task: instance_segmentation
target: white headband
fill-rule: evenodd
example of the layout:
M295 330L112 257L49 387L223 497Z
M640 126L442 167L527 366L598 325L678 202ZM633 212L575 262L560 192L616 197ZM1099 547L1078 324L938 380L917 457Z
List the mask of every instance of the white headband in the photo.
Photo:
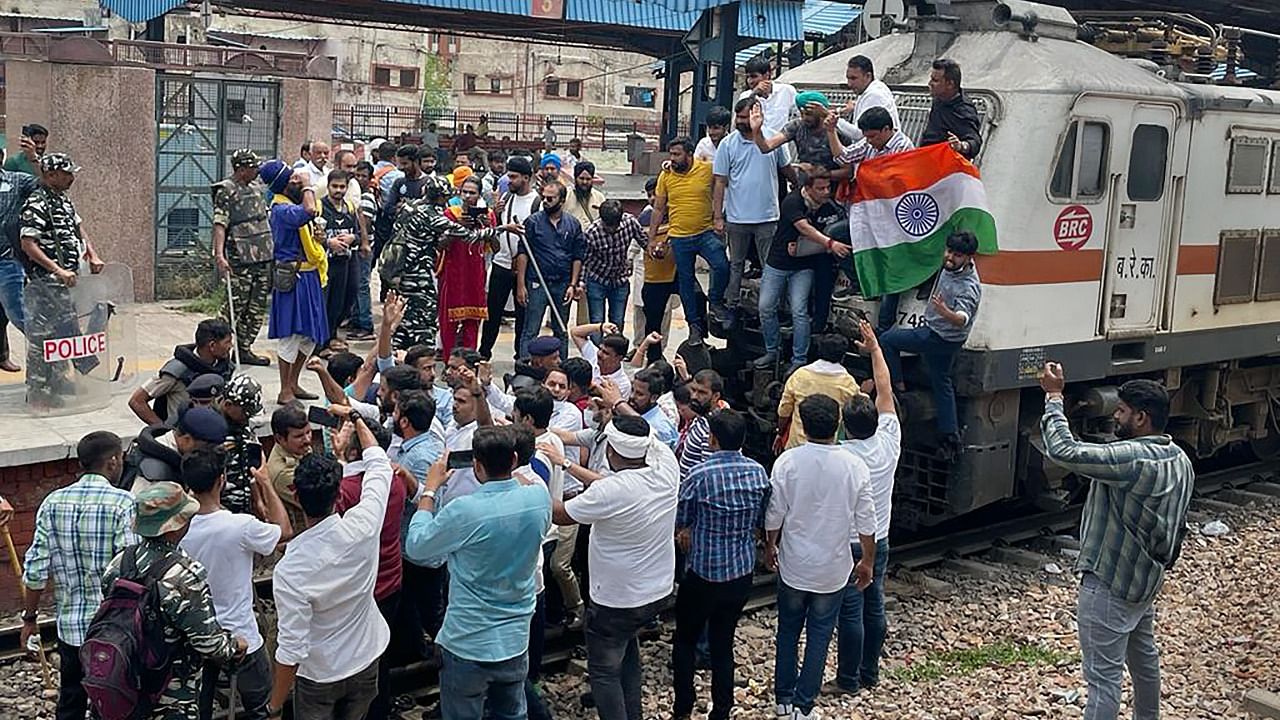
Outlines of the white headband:
M645 459L650 446L650 435L636 436L625 433L618 429L614 423L610 422L605 429L604 434L609 446L619 455L628 459Z

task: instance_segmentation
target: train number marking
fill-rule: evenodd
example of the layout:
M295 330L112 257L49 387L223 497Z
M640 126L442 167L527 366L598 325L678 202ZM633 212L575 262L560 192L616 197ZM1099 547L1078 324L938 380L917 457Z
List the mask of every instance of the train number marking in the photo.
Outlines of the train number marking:
M1071 205L1062 210L1055 221L1053 230L1055 240L1062 249L1071 251L1078 250L1086 244L1092 235L1093 221L1090 211L1083 205Z

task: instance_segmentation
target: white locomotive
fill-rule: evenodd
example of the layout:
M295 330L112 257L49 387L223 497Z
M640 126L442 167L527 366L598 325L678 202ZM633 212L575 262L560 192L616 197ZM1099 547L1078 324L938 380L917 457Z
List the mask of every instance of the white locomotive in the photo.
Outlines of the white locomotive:
M913 18L911 31L895 32L789 70L779 80L826 93L839 104L852 97L842 82L849 57L866 54L896 93L904 131L918 139L931 103L926 87L931 60L945 56L961 64L965 91L983 116L984 147L979 164L999 230L1000 253L978 260L984 295L974 329L955 366L965 453L954 465L933 458L927 381L921 373L904 402L911 420L895 497L895 523L908 527L931 525L1010 498L1049 506L1068 501L1079 485L1042 459L1036 447L1042 402L1036 379L1045 359L1065 363L1077 432L1108 439L1116 385L1133 375L1161 379L1175 395L1170 433L1196 457L1205 458L1245 443L1261 456L1280 454L1276 401L1280 400L1280 108L1280 92L1217 84L1174 67L1122 58L1077 39L1077 23L1066 9L1017 1L954 0L937 6L939 15ZM856 298L835 308L837 327L851 328L850 314L875 312L875 302ZM901 305L900 322L919 323L924 297ZM754 398L760 399L766 378L756 377Z

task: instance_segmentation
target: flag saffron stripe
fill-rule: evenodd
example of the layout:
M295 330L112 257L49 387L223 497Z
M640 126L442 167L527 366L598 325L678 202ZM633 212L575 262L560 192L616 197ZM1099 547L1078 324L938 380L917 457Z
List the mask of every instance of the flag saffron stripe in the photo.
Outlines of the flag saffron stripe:
M854 191L854 202L880 198L894 198L906 193L930 187L949 175L963 173L979 179L980 175L976 167L945 144L937 144L901 153L886 155L863 162L858 169Z

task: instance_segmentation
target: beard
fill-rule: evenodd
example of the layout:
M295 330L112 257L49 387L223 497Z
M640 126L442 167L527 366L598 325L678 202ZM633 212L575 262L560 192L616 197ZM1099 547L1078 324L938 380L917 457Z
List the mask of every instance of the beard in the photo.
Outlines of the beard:
M1129 423L1117 423L1114 433L1117 439L1125 440L1134 438L1137 435L1134 429Z
M584 189L581 185L575 185L574 190L576 197L583 202L589 199L593 188L589 186Z
M691 162L687 161L681 163L677 163L672 160L672 169L679 173L683 173L689 170L691 166Z
M542 209L549 214L554 214L560 210L563 202L557 199L554 203L544 203Z
M302 204L303 200L303 189L300 185L291 185L287 185L283 193L293 204Z
M693 399L691 397L689 404L690 409L698 415L701 416L707 415L711 409L710 403L705 403L699 400Z

